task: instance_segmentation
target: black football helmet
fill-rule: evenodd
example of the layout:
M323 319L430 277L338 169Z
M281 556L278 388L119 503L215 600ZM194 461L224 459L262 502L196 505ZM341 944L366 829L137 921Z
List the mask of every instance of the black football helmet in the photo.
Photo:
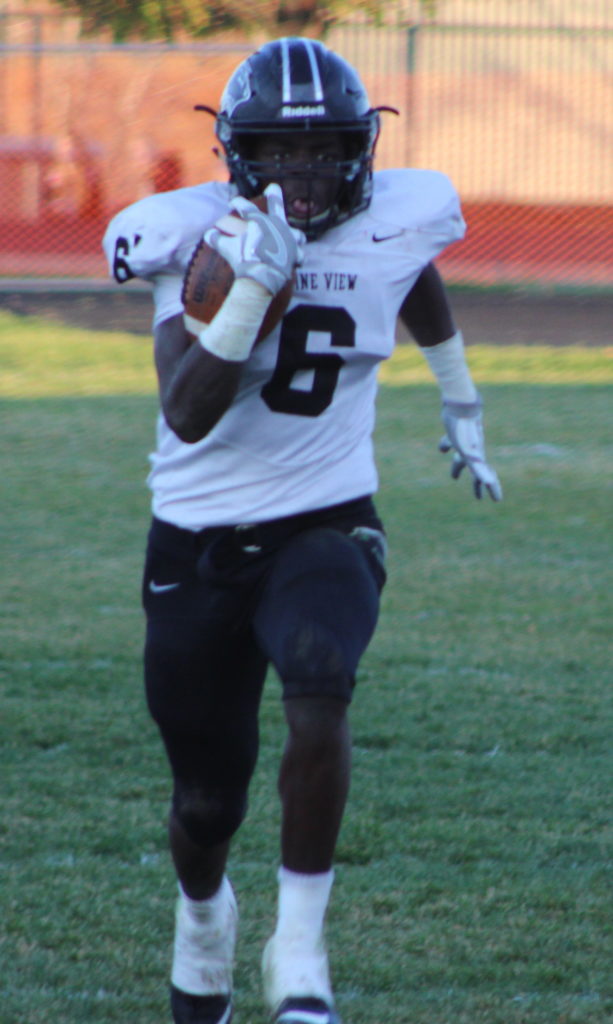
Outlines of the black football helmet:
M371 107L361 80L351 65L320 42L309 38L287 37L267 43L241 63L227 83L216 118L216 134L224 150L231 180L242 195L248 198L262 192L263 180L270 179L270 160L264 165L252 156L255 139L270 134L314 132L332 132L342 143L342 158L330 163L280 163L274 167L274 179L283 187L284 178L291 175L307 181L319 175L334 176L339 183L330 207L322 214L310 220L292 223L304 231L309 239L317 238L327 229L348 219L369 205L372 192L372 168L375 145L379 132L379 111Z

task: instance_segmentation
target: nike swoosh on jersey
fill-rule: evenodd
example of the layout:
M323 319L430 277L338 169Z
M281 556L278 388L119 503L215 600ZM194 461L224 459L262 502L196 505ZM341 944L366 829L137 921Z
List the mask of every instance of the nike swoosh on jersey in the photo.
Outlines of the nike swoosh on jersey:
M402 230L391 234L382 235L378 235L375 233L373 233L372 238L373 242L381 242L392 239L396 238L401 237L404 232Z
M174 590L180 586L180 582L176 582L165 584L158 584L152 579L149 584L149 589L151 593L155 594L159 594Z

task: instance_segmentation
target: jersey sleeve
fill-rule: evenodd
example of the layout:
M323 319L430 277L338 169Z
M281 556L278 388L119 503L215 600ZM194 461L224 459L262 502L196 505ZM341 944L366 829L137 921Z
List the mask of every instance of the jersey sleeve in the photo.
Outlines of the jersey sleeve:
M149 196L122 210L110 222L103 240L103 246L111 274L121 284L135 277L151 280L160 273L184 273L192 251L204 232L226 210L227 196L213 186L202 185Z
M153 321L154 326L183 311L181 296L183 277L193 249L206 229L227 209L228 195L223 186L213 184L192 187L146 197L121 211L110 221L103 240L103 247L111 274L121 285L134 278L144 279L152 284L155 310Z

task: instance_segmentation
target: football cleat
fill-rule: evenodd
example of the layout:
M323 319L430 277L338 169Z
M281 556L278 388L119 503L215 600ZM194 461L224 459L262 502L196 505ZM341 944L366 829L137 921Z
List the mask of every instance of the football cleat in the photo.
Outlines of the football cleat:
M312 997L304 997L300 998L288 998L280 1005L273 1018L274 1024L341 1024L340 1019L334 1008L324 1000Z
M174 1024L230 1024L233 1010L230 996L224 995L194 995L183 992L172 985L171 990L171 1007Z

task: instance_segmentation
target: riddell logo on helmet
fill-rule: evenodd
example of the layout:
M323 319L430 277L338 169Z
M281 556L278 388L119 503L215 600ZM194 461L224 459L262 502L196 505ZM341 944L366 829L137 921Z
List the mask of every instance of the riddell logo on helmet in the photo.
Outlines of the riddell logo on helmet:
M282 117L303 117L321 115L325 115L325 106L322 104L307 106L308 105L297 106L283 106L281 111Z

